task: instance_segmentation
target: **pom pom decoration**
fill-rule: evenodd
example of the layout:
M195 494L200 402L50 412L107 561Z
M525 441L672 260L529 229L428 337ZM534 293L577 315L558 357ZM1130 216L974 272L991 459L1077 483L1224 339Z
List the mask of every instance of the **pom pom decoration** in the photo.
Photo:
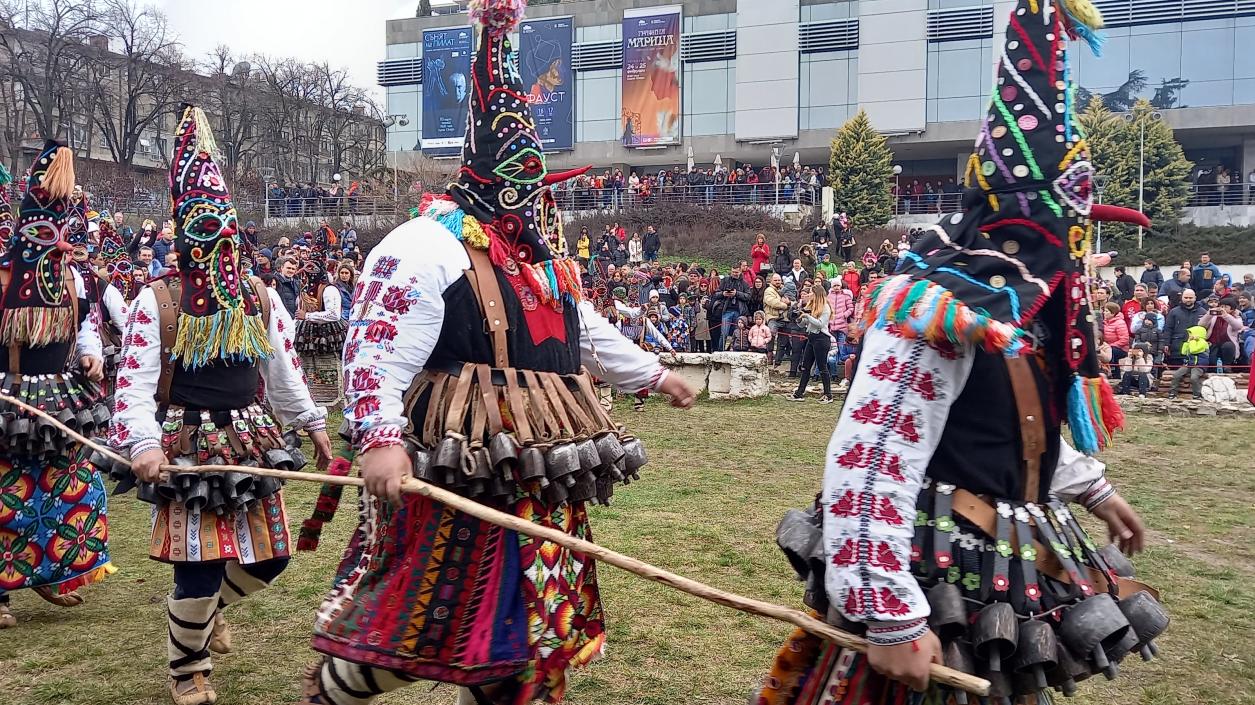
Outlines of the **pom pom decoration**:
M522 19L526 9L526 0L472 0L469 5L469 11L472 21L483 25L488 34L495 37L503 36L514 30Z

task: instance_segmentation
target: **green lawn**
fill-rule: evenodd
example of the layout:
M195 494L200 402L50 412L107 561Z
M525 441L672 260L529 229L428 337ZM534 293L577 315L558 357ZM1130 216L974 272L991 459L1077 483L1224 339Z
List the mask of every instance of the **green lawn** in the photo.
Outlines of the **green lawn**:
M1086 681L1077 704L1255 704L1255 474L1250 473L1251 425L1248 419L1135 416L1108 458L1114 478L1152 526L1154 545L1137 563L1143 577L1161 589L1175 622L1161 644L1164 659L1150 664L1129 661L1117 683ZM811 502L821 474L820 461L838 409L773 400L732 404L705 403L691 413L678 412L651 400L647 414L619 413L646 441L652 460L641 482L618 490L613 507L594 509L595 539L610 547L731 591L797 606L801 591L774 545L774 525L785 510ZM86 591L87 605L71 610L48 606L27 592L13 595L20 627L0 633L0 704L124 705L164 703L165 629L163 599L170 587L170 568L147 559L148 507L127 496L111 504L112 552L121 573ZM743 705L789 627L702 602L605 566L601 575L611 634L606 658L574 677L569 702L579 705ZM260 705L296 702L298 673L311 656L308 640L313 611L323 595L355 516L349 500L316 555L301 554L275 587L231 611L237 653L218 658L215 679L222 704ZM417 686L380 700L394 705L452 703L452 689ZM317 486L294 483L286 493L293 526L310 513Z

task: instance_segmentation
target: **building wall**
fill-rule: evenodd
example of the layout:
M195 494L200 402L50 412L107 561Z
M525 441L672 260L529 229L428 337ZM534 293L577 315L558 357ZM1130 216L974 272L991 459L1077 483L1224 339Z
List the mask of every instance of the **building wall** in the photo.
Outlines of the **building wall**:
M697 0L635 0L633 8L683 3L684 32L736 30L737 59L683 65L683 145L661 149L629 150L618 144L620 69L576 72L576 150L550 156L555 165L683 165L690 147L701 163L718 155L759 165L766 163L774 145L787 163L796 150L806 163L823 163L833 131L861 108L890 140L901 161L930 169L945 162L960 166L985 109L997 52L1013 0ZM1101 59L1080 44L1073 46L1074 74L1083 89L1099 95L1154 98L1189 151L1222 162L1231 154L1234 167L1249 171L1255 160L1255 55L1241 50L1255 43L1255 16L1112 27ZM622 2L587 0L531 7L529 17L574 16L577 42L621 40ZM807 53L798 44L798 23L859 18L859 46L848 50ZM951 41L929 38L929 13L992 6L992 30ZM389 130L389 149L411 150L418 144L422 86L389 87L389 113L409 115L409 126ZM465 23L465 15L389 21L387 30L388 58L417 56L422 29Z

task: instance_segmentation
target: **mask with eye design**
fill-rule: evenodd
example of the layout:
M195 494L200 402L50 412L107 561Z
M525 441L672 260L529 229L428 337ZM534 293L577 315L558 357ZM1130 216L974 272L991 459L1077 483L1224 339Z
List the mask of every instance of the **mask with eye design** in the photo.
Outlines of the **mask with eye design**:
M261 317L257 296L267 292L253 292L240 265L240 239L235 208L215 158L216 146L207 118L199 108L185 104L182 109L169 176L176 247L179 256L180 304L179 328L173 353L187 368L195 368L216 361L255 362L273 354Z

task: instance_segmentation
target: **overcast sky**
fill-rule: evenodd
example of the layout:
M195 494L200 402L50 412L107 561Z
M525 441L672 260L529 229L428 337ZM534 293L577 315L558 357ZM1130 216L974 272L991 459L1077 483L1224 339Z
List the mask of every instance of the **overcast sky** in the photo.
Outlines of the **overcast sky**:
M290 56L309 61L325 61L348 69L355 84L368 89L382 102L382 90L375 84L376 62L385 58L385 20L413 16L419 0L155 0L155 4L164 11L189 54L200 60L218 44L225 44L241 55L260 53L275 56ZM212 25L205 26L205 18L212 18Z

